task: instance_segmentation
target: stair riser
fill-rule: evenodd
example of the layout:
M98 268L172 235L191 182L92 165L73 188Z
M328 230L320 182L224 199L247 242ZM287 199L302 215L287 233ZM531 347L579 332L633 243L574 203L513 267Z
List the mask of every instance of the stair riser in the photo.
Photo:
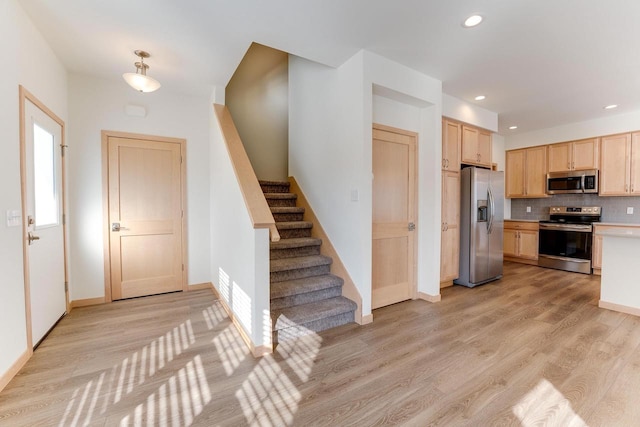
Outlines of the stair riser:
M289 185L283 185L265 184L261 184L260 186L264 194L265 193L287 193L291 190L289 190Z
M278 231L281 239L295 238L302 237L311 237L311 228L300 228L298 229L279 229Z
M297 257L315 255L320 255L320 246L308 246L304 247L294 248L280 249L276 250L274 249L270 250L270 259L281 259Z
M296 199L273 199L268 198L266 199L269 207L295 207L296 205Z
M325 299L341 296L342 292L341 286L335 286L335 287L285 297L271 299L271 310L281 309L298 305L321 301Z
M302 213L273 213L274 220L277 222L303 221L304 217L303 219L304 214Z
M330 265L322 265L318 266L284 271L272 272L270 274L270 282L277 282L287 280L291 280L309 277L322 275L330 273Z
M309 331L318 332L354 322L354 311L349 312L301 324L296 326L274 331L272 335L274 344L285 341L289 339L295 339L302 336L308 335Z

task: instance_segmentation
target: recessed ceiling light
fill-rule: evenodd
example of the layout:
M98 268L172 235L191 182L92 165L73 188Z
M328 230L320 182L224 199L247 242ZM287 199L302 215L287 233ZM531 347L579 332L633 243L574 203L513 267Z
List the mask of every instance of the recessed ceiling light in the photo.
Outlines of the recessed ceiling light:
M477 101L481 101L485 99L486 97L483 95L479 95L475 97L476 102Z
M469 28L474 27L481 23L483 19L483 17L479 15L472 15L465 20L463 24L464 27Z
M616 104L610 104L612 105L608 105L604 107L603 108L607 110L614 109L618 107L618 105Z
M509 128L510 130L514 130L518 128L518 126L517 126L513 125L515 126L510 126Z

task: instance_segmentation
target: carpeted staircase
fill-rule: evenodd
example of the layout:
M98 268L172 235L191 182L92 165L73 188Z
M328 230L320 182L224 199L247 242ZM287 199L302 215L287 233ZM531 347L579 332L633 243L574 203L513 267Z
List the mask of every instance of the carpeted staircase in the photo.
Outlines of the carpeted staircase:
M354 302L342 296L343 279L330 273L332 259L320 254L321 239L311 238L312 223L303 221L304 209L296 206L297 195L289 192L289 182L259 181L272 212L281 240L277 242L271 242L270 251L271 312L274 343L312 331L318 332L354 321L354 313L357 307Z

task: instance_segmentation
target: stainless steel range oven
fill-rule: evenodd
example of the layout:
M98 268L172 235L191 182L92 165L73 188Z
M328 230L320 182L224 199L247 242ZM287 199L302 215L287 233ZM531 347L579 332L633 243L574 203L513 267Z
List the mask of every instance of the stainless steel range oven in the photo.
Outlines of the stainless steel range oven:
M540 266L582 273L591 274L592 242L592 223L601 221L601 207L549 207L550 219L547 221L540 221L539 230L539 254L538 265Z

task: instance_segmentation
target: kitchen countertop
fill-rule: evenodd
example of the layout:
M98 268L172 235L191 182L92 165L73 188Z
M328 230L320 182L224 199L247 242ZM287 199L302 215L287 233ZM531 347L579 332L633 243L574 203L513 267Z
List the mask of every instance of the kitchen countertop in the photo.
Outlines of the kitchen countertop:
M596 235L603 236L620 237L640 239L640 228L617 228L613 229L609 229L596 232Z
M538 223L539 221L540 220L536 220L516 219L504 219L505 222L523 222L534 223Z
M599 226L612 226L631 227L640 227L640 224L630 223L622 223L602 222L597 222L599 223L594 223L594 225Z

